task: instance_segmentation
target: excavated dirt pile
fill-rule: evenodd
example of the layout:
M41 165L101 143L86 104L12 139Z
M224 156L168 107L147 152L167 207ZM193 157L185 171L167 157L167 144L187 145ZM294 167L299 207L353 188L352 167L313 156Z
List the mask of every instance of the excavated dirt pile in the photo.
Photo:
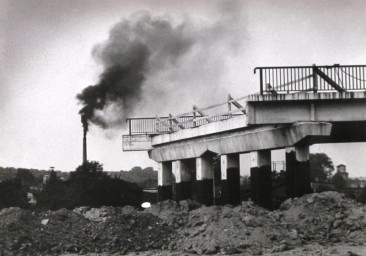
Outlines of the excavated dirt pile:
M48 212L36 213L16 208L3 209L0 213L0 255L57 255L65 252L74 253L106 252L113 253L117 252L122 254L131 251L144 251L154 249L161 249L164 245L168 245L170 241L176 237L175 231L170 227L161 223L158 217L131 209L130 207L122 208L103 207L99 209L95 209L79 208L72 211L62 209L54 212Z
M317 242L321 246L333 244L346 244L352 246L361 246L366 240L366 206L357 203L336 192L326 192L322 193L306 195L300 198L290 199L284 202L279 210L272 212L257 206L250 202L244 202L238 206L215 206L207 207L190 200L186 200L178 203L168 200L154 205L142 212L132 207L115 208L111 207L93 208L81 207L72 211L63 209L57 211L35 212L14 208L3 209L0 213L0 255L57 255L65 253L89 254L93 252L119 255L131 252L165 250L164 252L198 254L228 254L243 253L249 255L276 254Z
M334 192L322 192L324 193L306 195L300 198L290 199L286 201L281 205L280 212L282 215L282 221L286 222L298 232L300 238L304 241L317 241L321 244L344 242L354 245L360 245L366 242L366 206L355 202L341 194Z
M158 203L145 211L160 217L169 225L173 224L179 234L179 239L171 242L167 248L194 254L212 254L219 253L224 254L245 253L251 255L257 255L265 253L273 253L285 251L311 243L320 243L320 245L327 245L337 243L344 243L358 246L366 242L366 206L358 204L354 201L337 192L326 192L318 194L309 194L300 198L290 199L284 202L278 211L269 211L257 206L250 202L244 202L239 206L235 207L225 206L198 207L197 203L187 200L178 204L172 201Z

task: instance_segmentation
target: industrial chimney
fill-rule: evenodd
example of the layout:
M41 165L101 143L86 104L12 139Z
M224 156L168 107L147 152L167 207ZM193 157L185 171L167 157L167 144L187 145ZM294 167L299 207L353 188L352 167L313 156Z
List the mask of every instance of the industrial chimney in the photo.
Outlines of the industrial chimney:
M84 165L87 161L87 141L86 134L87 136L87 132L84 128L83 139L83 163Z

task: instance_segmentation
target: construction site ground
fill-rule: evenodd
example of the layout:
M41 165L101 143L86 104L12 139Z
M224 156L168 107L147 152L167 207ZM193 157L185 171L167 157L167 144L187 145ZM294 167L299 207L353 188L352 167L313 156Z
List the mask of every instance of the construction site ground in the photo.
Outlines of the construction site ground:
M93 208L82 207L71 210L46 211L41 212L12 208L3 209L0 213L0 255L82 255L101 256L124 255L172 255L312 255L366 255L366 206L358 203L337 192L325 192L306 195L300 198L289 199L282 204L279 210L270 211L257 206L250 202L243 202L238 206L213 206L207 207L190 200L181 201L179 204L169 200L155 204L143 211L129 206L120 208L112 207Z

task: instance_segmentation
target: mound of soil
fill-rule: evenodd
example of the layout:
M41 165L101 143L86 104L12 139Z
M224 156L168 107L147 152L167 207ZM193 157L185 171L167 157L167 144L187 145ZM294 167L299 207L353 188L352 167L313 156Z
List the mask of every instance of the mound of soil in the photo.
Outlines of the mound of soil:
M55 211L34 212L17 208L9 208L0 210L0 255L59 255L65 253L93 255L120 255L146 251L142 255L222 254L226 255L242 253L249 255L290 255L294 253L298 255L326 255L335 251L328 248L330 244L362 247L366 239L366 207L336 192L325 192L323 193L306 195L300 198L290 199L284 202L278 211L268 211L249 202L244 202L238 206L203 206L191 200L186 200L179 203L169 200L155 204L151 208L141 211L131 207L116 208L112 207L93 208L83 207L77 208L72 211L63 209Z
M144 251L152 249L159 249L169 244L171 240L175 238L176 233L171 227L162 224L159 218L151 214L147 214L134 210L109 207L111 208L91 209L85 212L85 216L82 214L64 209L53 212L49 211L40 213L32 212L18 208L13 208L3 209L0 214L0 255L58 255L65 252L74 253L109 252L111 253L118 252L123 254L130 251ZM96 215L104 215L99 220L89 218L92 214L88 211L92 211Z

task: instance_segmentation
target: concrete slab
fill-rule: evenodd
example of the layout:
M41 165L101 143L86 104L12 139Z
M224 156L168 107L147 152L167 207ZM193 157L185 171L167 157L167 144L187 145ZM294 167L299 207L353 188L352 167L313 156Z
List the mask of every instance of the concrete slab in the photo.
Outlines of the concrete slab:
M330 135L332 124L320 122L301 122L290 125L274 126L248 127L235 131L225 133L215 134L203 137L188 140L174 141L168 144L156 145L149 153L150 158L158 162L200 157L205 152L209 150L218 154L223 154L242 153L267 149L276 149L283 148L295 145L306 138L313 136L321 137Z

